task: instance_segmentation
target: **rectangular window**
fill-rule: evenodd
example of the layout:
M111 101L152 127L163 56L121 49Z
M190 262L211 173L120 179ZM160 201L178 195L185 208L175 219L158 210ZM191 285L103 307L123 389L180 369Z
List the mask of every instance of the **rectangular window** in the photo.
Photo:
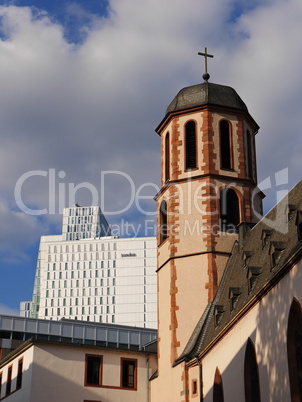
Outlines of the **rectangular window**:
M6 390L6 394L5 394L6 396L10 394L11 392L11 388L12 372L12 366L8 367L7 377Z
M21 358L18 362L18 366L17 379L17 383L16 388L17 390L21 388L22 387L22 383L23 367L23 358Z
M192 395L196 396L198 393L197 384L197 380L195 379L193 380L192 381Z
M96 386L101 385L102 373L102 356L96 355L86 355L86 366L85 381L85 385Z
M137 364L137 360L128 359L122 358L121 361L121 386L124 388L129 388L136 389L136 382L137 370L136 368Z

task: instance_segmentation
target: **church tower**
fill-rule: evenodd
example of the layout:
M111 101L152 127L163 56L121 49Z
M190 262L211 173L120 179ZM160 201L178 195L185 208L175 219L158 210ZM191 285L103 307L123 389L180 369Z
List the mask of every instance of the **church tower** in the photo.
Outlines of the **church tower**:
M200 55L205 56L205 71L203 83L184 88L177 94L168 107L165 116L155 131L161 136L161 189L155 198L157 203L158 285L158 334L159 378L167 368L171 367L186 345L196 325L207 305L213 298L234 242L237 238L238 225L242 222L253 223L262 212L262 194L257 188L255 137L259 127L250 114L245 104L233 88L208 82L207 57L213 57L206 51Z

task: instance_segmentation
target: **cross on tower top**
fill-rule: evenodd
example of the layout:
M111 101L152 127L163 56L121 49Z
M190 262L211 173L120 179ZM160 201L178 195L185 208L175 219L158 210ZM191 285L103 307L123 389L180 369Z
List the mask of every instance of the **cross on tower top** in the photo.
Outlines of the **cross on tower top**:
M207 53L207 49L205 46L204 52L198 52L198 55L204 56L204 65L205 71L203 75L203 78L205 81L206 82L209 80L210 76L208 73L207 68L207 59L208 57L213 58L214 56L210 54Z

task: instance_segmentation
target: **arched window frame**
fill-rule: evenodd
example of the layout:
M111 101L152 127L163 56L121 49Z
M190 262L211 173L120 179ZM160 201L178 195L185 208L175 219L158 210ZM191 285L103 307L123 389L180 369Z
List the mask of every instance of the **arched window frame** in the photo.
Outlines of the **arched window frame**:
M164 182L167 182L170 178L170 139L169 132L167 132L165 138L165 143L164 147L165 151L165 173Z
M194 120L190 120L184 125L185 131L185 142L184 140L185 146L185 170L197 169L197 144L196 127L196 123Z
M241 217L241 208L242 198L241 194L237 192L234 188L228 187L224 187L220 189L219 196L219 209L220 231L228 231L228 225L233 225L232 230L229 230L230 233L237 233L237 225L242 221ZM228 213L230 206L234 206L234 203L227 194L234 194L236 197L237 209L237 213L236 211L232 214ZM225 191L227 193L226 197L226 206L221 204L223 203ZM225 214L227 218L225 223L223 222ZM228 209L227 210L226 214L224 212L224 208ZM233 219L231 218L233 214Z
M254 345L251 339L249 337L246 346L244 364L244 380L245 398L245 402L261 402L260 389L259 373L258 366L255 349Z
M232 126L230 122L226 119L222 119L219 123L219 133L220 155L220 165L221 169L233 170L234 169L233 162L233 145L232 130Z
M221 374L218 368L219 367L216 367L214 379L213 392L213 402L224 402L223 384Z
M159 221L160 221L159 227L160 233L159 237L160 239L160 244L166 240L169 236L168 235L168 209L167 202L164 200L163 200L160 205L159 215L160 215Z
M298 300L294 298L291 305L288 318L287 337L287 348L288 368L290 388L291 400L293 402L300 402L302 399L302 364L301 360L302 350L302 309L300 304Z

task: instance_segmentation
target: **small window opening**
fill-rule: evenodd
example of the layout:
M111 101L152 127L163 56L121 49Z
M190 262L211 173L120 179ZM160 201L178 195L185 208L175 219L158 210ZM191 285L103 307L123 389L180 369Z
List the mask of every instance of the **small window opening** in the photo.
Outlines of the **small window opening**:
M223 119L220 123L220 148L221 168L224 169L232 169L232 147L231 140L230 125L228 121Z
M259 267L249 267L248 270L247 274L248 286L248 292L250 293L254 288L257 282L257 279L261 272L261 268Z
M168 238L168 224L167 209L167 205L166 201L162 201L160 205L160 243L161 243Z
M268 243L269 245L271 235L273 231L264 229L262 231L261 241L262 239L262 248L264 248Z
M269 252L271 261L271 269L275 267L278 263L282 254L282 252L286 247L286 245L284 243L280 242L271 242L270 244L270 248Z
M296 205L291 204L287 204L285 209L285 213L287 216L287 221L289 222L292 218L293 217L295 212L297 208Z
M230 308L232 312L236 306L237 305L240 294L242 293L240 288L236 287L233 287L229 289L229 290Z
M238 229L237 227L239 223L240 219L239 208L239 203L238 198L236 192L232 189L227 188L221 190L220 195L220 227L222 231L230 233L237 233Z
M194 169L197 167L196 146L196 133L195 122L191 121L189 121L185 126L185 168L186 170L190 169Z
M246 134L247 148L247 175L249 178L253 178L253 164L252 139L251 133L248 130Z
M249 265L248 264L251 258L252 254L252 252L250 251L244 251L242 256L243 262L244 260L244 265L245 267Z
M215 322L215 326L218 326L221 320L222 316L225 311L225 307L222 305L216 305L215 307L214 314Z
M20 359L18 362L17 380L17 382L16 389L20 389L22 387L22 383L23 367L23 359Z
M86 356L86 384L89 385L100 385L101 383L101 371L102 357L100 356Z
M170 146L169 133L167 133L165 139L165 181L168 181L170 178Z
M136 382L135 376L136 372L136 361L134 360L130 360L122 359L122 387L127 388L135 388L136 386L135 382Z
M198 394L197 381L195 378L193 381L192 379L192 395L194 395L194 396Z

